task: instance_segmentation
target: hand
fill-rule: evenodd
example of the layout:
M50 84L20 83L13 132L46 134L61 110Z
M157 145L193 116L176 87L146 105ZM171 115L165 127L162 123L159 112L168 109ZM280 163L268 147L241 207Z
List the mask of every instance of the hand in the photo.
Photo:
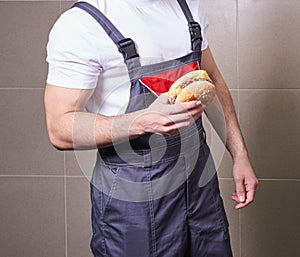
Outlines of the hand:
M241 159L243 160L234 161L233 168L233 176L236 187L235 191L232 195L232 199L238 203L235 208L238 209L242 208L253 202L255 196L255 192L258 185L258 181L256 177L249 161L248 157L246 158Z
M170 104L168 100L167 92L159 96L147 109L141 111L141 115L138 116L138 122L140 126L142 126L144 132L148 133L165 134L172 134L177 131L181 129L185 128L191 125L194 121L200 117L204 110L205 106L199 101L194 101L183 103Z

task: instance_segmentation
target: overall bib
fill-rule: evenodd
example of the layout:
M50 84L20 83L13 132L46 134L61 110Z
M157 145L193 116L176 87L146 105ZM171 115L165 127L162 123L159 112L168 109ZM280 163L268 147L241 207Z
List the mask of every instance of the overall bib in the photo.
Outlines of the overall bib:
M93 236L91 242L91 248L95 257L232 257L228 229L228 224L219 190L218 181L214 164L206 141L201 117L193 125L173 135L164 136L155 134L149 134L108 147L98 150L98 156L91 183L92 219ZM73 6L83 9L94 17L114 42L123 56L131 82L130 97L126 112L132 112L149 107L160 93L167 92L172 83L181 76L190 71L200 68L202 39L200 25L194 20L185 0L177 0L187 20L191 38L191 53L177 59L148 65L141 65L139 56L132 39L125 38L101 12L90 4L83 2L78 2ZM213 177L203 183L205 177Z

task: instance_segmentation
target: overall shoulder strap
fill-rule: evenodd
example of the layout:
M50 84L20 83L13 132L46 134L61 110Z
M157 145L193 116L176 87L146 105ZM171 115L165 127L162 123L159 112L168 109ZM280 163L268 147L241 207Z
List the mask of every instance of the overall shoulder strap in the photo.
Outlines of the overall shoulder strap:
M194 21L192 14L190 10L186 1L187 0L177 0L188 22L189 29L191 38L191 49L194 51L201 51L202 39L201 27L199 23Z
M133 40L129 38L125 38L121 33L111 22L101 11L92 5L86 2L76 2L72 7L76 7L81 9L85 11L91 15L101 26L116 45L117 45L119 52L121 52L123 56L125 61L138 56Z

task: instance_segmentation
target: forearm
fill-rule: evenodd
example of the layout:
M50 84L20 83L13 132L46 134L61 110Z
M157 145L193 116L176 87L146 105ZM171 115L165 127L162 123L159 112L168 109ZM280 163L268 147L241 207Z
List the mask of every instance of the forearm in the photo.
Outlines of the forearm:
M199 118L203 111L203 107L200 102L195 101L179 104L169 105L167 94L161 94L149 107L138 111L117 116L110 117L97 114L83 112L82 110L62 112L63 111L52 111L46 108L47 126L50 139L53 145L60 149L89 149L93 148L106 147L115 143L119 143L125 140L132 139L147 133L169 134L189 126L197 119ZM50 106L47 102L46 100L46 106Z
M217 66L211 53L209 48L203 52L202 63L202 68L206 70L213 81L216 87L217 96L222 108L223 113L225 121L225 138L226 146L232 156L234 160L236 160L247 157L247 152L245 144L238 121L233 102L228 88ZM220 126L220 124L216 124L216 126Z
M73 149L91 149L110 145L114 142L118 142L133 137L140 135L143 132L141 128L141 123L135 122L137 117L141 116L139 112L110 117L93 113L85 112L85 106L93 93L93 90L72 89L54 86L47 84L45 90L44 100L48 133L51 143L57 148L62 150Z
M216 86L217 96L220 103L222 107L225 121L226 146L228 150L231 154L233 159L236 160L241 159L247 157L247 151L238 121L233 102L229 91L224 80L220 74L216 74L211 76Z
M140 135L144 132L139 126L139 122L135 122L136 118L139 114L138 112L124 115L110 117L92 113L84 112L69 112L65 114L57 121L55 125L47 126L52 128L52 131L49 131L50 139L53 145L59 149L63 150L70 149L89 149L105 147L113 144L113 142L120 142Z

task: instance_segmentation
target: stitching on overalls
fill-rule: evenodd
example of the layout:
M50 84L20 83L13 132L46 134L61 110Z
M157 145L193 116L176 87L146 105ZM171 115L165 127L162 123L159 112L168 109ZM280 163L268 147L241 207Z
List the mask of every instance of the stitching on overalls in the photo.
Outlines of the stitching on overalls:
M226 232L227 229L225 224L224 223L224 218L222 214L222 209L220 202L218 205L216 197L219 197L215 195L216 187L216 183L218 183L217 173L216 173L209 183L212 198L214 207L215 208L219 226L219 230L223 232ZM209 152L206 148L206 152L207 150L209 154L208 161L212 162L212 160L210 156L211 155L210 150ZM227 239L225 235L227 233L224 233L224 237L225 241ZM209 169L211 169L211 166L208 166ZM213 163L210 164L213 165ZM221 199L220 200L221 202Z
M114 176L112 185L109 193L107 202L103 208L102 219L104 221L106 217L109 211L110 204L112 200L113 196L113 194L115 191L117 185L118 177L119 179L119 174L121 169L120 168L116 168L116 170ZM103 237L102 242L102 246L104 253L105 257L108 257L106 249L105 238L106 238L104 234L106 225L105 222L103 222L102 226L103 231L102 231L104 236Z
M196 56L195 52L192 52L182 57L183 58L189 56L194 56L188 61L183 61L185 62L180 61L177 59L172 60L168 60L158 63L148 64L139 67L141 71L141 74L132 78L134 80L140 79L144 77L151 76L159 73L168 71L174 69L182 67L199 61L197 56ZM145 71L148 70L149 68L149 71ZM169 63L170 65L167 64Z
M191 167L190 166L190 157L188 154L184 156L185 168L184 170L186 175L186 214L187 218L189 217L191 213L190 213L191 211L189 207L190 205L190 196L189 189L190 191L189 180L189 171Z
M107 202L104 207L103 214L103 218L104 220L107 213L109 210L110 205L111 201L113 198L113 194L115 191L117 185L118 177L119 179L119 174L121 169L118 167L115 172L113 179L112 185L109 193Z
M189 172L188 172L190 168L190 164L189 155L183 155L182 157L184 162L183 166L186 177L185 186L185 215L186 219L188 218L189 214L189 182Z
M152 249L153 253L152 255L153 257L157 257L157 251L156 232L156 226L154 213L153 194L151 177L149 168L147 168L145 169L147 178L148 194L149 198L148 203L149 203L150 219L151 233Z

